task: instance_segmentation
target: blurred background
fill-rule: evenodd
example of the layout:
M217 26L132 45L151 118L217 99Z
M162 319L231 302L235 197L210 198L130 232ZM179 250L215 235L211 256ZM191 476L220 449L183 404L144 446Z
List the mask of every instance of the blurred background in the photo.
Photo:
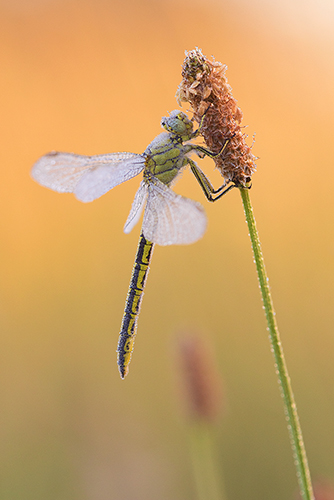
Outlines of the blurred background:
M185 172L174 190L202 202L208 215L209 227L202 240L190 246L155 247L139 322L137 341L128 377L122 382L117 371L115 350L140 229L140 225L128 236L122 230L140 179L128 181L93 203L83 205L70 194L60 195L39 186L29 177L33 162L51 149L91 155L120 151L142 152L160 130L160 118L177 107L174 95L180 80L184 51L197 47L228 66L227 76L244 117L250 144L256 132L254 152L259 158L251 193L285 353L300 414L312 476L334 481L334 396L333 273L334 243L333 224L334 12L333 1L162 0L0 0L1 70L0 74L1 144L0 247L1 401L0 422L1 476L0 497L5 500L126 500L195 498L187 438L188 422L182 399L177 340L183 331L193 332L207 344L223 385L222 410L215 429L218 463L223 475L227 499L295 499L297 483L283 411L239 191L233 190L217 204L208 204L191 172ZM222 181L208 158L200 163L217 187Z

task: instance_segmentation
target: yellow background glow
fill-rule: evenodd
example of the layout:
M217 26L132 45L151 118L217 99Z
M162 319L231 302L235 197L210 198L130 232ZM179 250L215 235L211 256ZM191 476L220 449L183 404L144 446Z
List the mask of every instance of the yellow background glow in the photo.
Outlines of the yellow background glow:
M334 11L332 2L279 1L245 1L135 0L37 1L3 0L0 4L0 108L1 166L0 199L1 459L0 497L4 500L162 500L195 498L183 414L180 408L175 348L178 332L186 329L199 333L210 346L224 384L225 409L217 430L217 451L228 498L269 499L295 498L297 485L250 246L239 193L235 189L218 203L208 204L190 172L185 172L174 190L203 203L210 223L203 239L192 246L155 247L141 312L135 350L127 380L119 380L115 349L139 233L139 225L129 236L122 232L139 180L134 178L91 204L81 204L71 195L61 195L41 187L31 180L29 172L36 159L52 149L92 155L124 150L141 153L160 130L160 118L177 107L174 95L180 80L184 51L197 47L228 66L227 77L244 115L249 141L257 133L253 151L259 158L251 195L271 285L279 325L301 419L312 475L334 480L334 375L333 288L334 236L333 231ZM222 182L209 159L200 163L217 187Z

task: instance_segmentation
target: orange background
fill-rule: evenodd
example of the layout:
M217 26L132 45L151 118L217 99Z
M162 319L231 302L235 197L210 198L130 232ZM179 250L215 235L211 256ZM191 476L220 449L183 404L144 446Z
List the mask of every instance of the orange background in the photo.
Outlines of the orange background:
M228 65L227 77L244 115L250 142L256 132L255 155L260 156L251 194L269 276L279 325L301 419L312 475L334 479L334 386L333 281L334 242L333 227L334 10L332 1L175 1L37 1L3 0L0 4L0 90L1 164L0 203L1 447L2 477L0 495L4 500L81 500L174 499L195 498L186 435L186 421L179 399L176 350L178 332L195 330L209 345L224 383L224 412L217 430L217 451L228 498L269 499L295 498L296 478L240 196L236 189L216 204L207 204L192 174L186 171L174 190L204 203L210 224L204 238L194 245L155 248L141 313L135 351L127 380L121 381L117 371L115 350L140 227L127 236L122 231L139 179L132 180L91 204L81 204L71 195L61 195L40 187L28 176L35 159L52 149L92 155L124 150L141 153L160 130L160 118L177 107L175 97L185 50L201 47L204 53ZM217 187L221 181L210 159L200 163Z

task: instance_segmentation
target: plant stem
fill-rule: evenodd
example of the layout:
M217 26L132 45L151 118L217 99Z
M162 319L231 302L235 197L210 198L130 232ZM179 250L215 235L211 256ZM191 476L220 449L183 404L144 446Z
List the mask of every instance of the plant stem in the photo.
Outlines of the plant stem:
M314 496L305 448L296 405L287 368L278 330L270 291L269 282L266 271L255 221L249 194L249 189L244 188L240 188L240 192L243 204L254 256L263 302L268 328L271 346L275 361L275 366L284 402L287 421L294 461L296 466L298 479L301 493L303 500L314 500Z
M189 434L190 452L194 476L197 495L197 500L224 500L225 496L223 490L220 471L218 471L215 453L211 426L204 422L199 421L192 424L189 429Z

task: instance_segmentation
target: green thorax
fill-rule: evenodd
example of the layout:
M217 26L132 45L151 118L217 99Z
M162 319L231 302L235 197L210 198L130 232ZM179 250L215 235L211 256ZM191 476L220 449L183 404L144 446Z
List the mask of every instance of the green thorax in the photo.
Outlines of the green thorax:
M187 164L188 160L185 156L185 147L182 143L179 136L167 133L162 133L156 137L146 149L144 153L146 157L146 163L144 175L151 174L156 177L162 182L167 185L169 185L177 175L182 167L183 167Z

